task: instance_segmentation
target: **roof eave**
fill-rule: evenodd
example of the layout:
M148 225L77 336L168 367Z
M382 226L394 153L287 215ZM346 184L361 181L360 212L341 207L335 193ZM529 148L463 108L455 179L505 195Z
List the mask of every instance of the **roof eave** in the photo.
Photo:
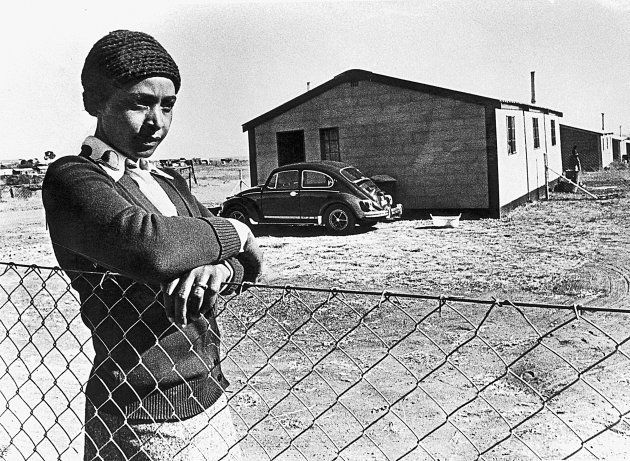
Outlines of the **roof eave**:
M511 106L515 106L522 110L533 111L540 112L546 114L551 114L555 115L559 117L563 117L563 113L559 111L553 109L517 102L516 101L500 100L502 107L506 105Z

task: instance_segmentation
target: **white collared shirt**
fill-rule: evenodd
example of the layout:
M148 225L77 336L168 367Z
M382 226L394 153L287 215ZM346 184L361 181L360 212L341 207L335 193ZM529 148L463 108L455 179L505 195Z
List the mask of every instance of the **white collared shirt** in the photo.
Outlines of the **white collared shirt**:
M140 190L164 216L177 216L177 212L176 208L166 193L152 176L152 172L149 170L143 169L138 166L131 168L127 165L127 171L131 178L137 183ZM127 162L133 162L133 161L127 158Z
M128 158L94 136L88 136L82 144L91 148L90 158L97 162L102 169L117 183L126 171L137 184L140 190L151 203L159 210L161 214L168 217L177 216L177 209L166 193L152 175L158 175L171 180L174 178L145 160L135 161ZM230 263L224 262L231 274L227 281L231 281L234 273ZM241 243L241 251L243 250L244 240L239 231ZM144 163L141 168L140 162Z
M159 175L172 180L171 176L160 170L147 161L144 161L143 168L141 168L138 161L134 161L121 154L96 137L90 136L83 143L91 148L90 158L96 161L101 167L114 181L118 182L126 172L136 183L140 190L151 203L165 216L177 216L177 212L176 208L166 193L153 177L152 175Z

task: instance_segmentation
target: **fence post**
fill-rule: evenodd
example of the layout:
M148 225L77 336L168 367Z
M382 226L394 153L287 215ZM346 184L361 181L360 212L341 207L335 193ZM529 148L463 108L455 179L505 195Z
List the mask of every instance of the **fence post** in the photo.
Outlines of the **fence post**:
M199 185L198 184L196 176L194 167L194 163L190 165L192 176L192 177L194 181L195 185Z

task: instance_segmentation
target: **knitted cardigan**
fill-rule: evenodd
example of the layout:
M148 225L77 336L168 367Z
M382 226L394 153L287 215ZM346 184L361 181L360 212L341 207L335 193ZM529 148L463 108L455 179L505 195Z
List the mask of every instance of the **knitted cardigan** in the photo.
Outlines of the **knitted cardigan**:
M127 174L116 183L96 162L81 156L68 156L59 159L50 165L44 180L42 196L54 251L60 266L69 276L73 288L79 293L82 320L91 331L95 355L94 364L86 388L86 396L98 410L139 422L181 420L196 415L216 401L227 385L219 364L219 331L212 311L182 328L169 323L163 306L160 283L169 281L198 266L226 261L234 268L233 282L241 283L245 271L238 260L240 240L230 221L214 216L194 198L182 177L174 170L165 170L173 179L153 175L177 208L178 216L166 217L160 214ZM121 274L103 277L104 270Z

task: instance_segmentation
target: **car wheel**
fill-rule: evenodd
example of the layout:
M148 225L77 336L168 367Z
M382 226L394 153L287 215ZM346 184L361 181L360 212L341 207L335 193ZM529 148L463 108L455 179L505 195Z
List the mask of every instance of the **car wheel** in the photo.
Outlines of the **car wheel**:
M248 212L244 208L236 206L237 207L232 207L226 210L223 214L226 218L230 218L235 219L244 223L250 226L251 224L250 218Z
M346 205L333 205L327 209L324 215L324 226L330 231L337 234L347 234L353 231L356 223L356 219L352 211Z

